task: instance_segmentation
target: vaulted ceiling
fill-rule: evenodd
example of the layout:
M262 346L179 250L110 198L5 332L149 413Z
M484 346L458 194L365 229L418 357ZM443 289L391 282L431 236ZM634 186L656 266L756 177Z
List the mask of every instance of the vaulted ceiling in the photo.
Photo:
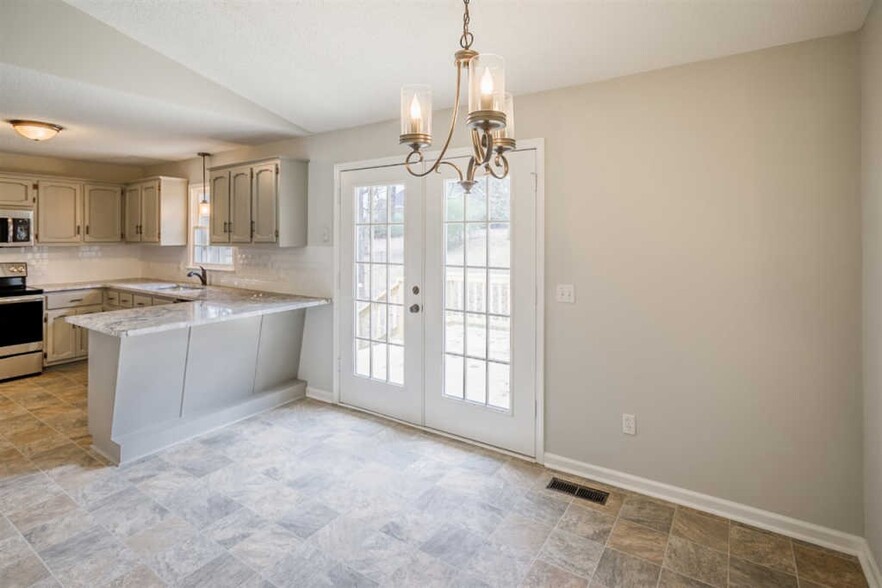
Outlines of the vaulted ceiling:
M390 119L397 115L399 86L404 82L432 83L437 108L453 104L452 52L457 49L462 17L461 0L4 0L0 5L0 117L50 120L68 129L48 143L29 143L15 136L7 126L0 128L0 150L141 164L192 157L197 150L215 151ZM516 95L588 82L856 30L861 27L872 0L471 0L476 50L501 54L507 60L507 85Z

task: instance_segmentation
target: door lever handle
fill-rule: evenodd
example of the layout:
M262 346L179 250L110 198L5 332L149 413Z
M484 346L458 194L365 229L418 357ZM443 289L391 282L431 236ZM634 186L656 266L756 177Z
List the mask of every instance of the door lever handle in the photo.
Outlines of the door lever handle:
M412 313L418 313L420 312L421 308L419 304L412 304L409 308L409 312Z

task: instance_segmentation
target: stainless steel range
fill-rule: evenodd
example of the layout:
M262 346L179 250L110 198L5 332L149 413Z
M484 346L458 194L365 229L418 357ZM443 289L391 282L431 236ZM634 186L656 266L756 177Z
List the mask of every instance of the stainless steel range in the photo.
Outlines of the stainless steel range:
M41 289L26 287L27 263L0 263L0 380L43 372L43 312L44 298Z

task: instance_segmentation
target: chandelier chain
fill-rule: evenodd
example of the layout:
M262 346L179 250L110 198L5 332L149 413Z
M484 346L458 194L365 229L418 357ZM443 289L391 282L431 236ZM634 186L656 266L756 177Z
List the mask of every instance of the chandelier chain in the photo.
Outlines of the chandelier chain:
M470 19L469 6L470 0L463 0L464 4L463 27L463 32L460 41L461 48L469 50L474 40L474 35L469 30Z

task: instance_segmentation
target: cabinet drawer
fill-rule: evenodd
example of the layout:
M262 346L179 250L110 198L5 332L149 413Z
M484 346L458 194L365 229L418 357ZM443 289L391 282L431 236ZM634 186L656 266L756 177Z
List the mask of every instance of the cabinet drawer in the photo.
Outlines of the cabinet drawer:
M107 291L105 293L104 300L105 304L115 306L119 306L119 292L115 291Z
M135 294L133 297L133 307L139 307L152 306L152 298L149 296Z
M133 294L126 292L118 292L119 304L120 306L126 308L131 308L133 305Z
M46 306L48 310L93 305L100 305L102 302L102 291L98 289L92 290L81 290L58 292L48 293L46 296Z
M153 300L153 305L162 305L171 304L175 302L174 299L162 298L158 297L154 297Z

